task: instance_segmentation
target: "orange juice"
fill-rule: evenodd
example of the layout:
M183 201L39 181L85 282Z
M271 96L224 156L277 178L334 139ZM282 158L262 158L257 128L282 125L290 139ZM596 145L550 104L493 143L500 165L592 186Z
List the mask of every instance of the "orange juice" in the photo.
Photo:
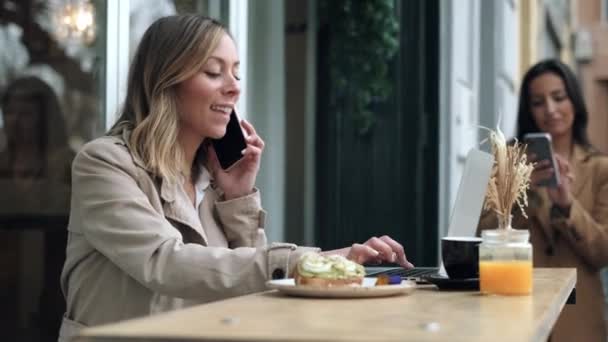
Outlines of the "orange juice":
M511 295L523 295L530 294L532 290L532 261L524 260L512 260L504 261L479 261L480 289L481 293Z

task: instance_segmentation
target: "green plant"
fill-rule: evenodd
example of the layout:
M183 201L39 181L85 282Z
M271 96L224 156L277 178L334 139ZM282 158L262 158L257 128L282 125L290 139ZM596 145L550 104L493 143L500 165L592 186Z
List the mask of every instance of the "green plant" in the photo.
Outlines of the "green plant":
M388 76L390 62L398 50L399 45L398 34L399 25L394 6L394 0L322 0L320 4L321 13L329 27L329 66L331 83L330 98L330 110L340 116L345 112L352 116L358 133L364 136L370 132L376 121L374 114L370 109L371 102L384 100L392 92L392 83Z

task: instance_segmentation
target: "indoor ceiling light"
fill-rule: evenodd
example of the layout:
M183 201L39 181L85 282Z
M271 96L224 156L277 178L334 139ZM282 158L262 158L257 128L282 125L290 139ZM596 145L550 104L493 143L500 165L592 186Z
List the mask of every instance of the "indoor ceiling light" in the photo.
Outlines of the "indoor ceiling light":
M56 34L58 39L65 41L77 42L89 44L95 40L96 33L95 16L95 9L92 3L88 0L67 0L59 7L56 14L55 23Z

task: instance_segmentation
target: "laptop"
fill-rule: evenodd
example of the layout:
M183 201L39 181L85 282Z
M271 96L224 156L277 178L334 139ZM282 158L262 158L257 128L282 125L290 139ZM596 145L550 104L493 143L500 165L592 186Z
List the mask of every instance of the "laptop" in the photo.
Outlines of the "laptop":
M471 149L467 155L450 220L447 236L475 236L485 196L487 186L494 161L493 155L477 149ZM387 275L391 276L398 275L407 280L413 280L419 282L425 282L424 278L434 274L446 275L442 264L438 267L417 267L408 270L401 267L366 267L366 276L371 276Z

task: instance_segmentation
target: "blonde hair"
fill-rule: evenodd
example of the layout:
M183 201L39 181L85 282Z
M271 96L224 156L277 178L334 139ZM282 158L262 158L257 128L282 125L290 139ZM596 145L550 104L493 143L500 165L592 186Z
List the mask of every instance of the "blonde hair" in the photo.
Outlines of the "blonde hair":
M127 96L119 118L114 126L109 130L108 135L119 135L126 130L132 130L128 143L132 154L143 162L145 166L155 174L171 181L176 181L181 171L180 167L184 164L183 153L178 143L179 120L175 86L193 75L200 70L227 31L221 23L203 16L190 14L165 17L153 23L146 31L137 49L129 72ZM201 159L197 155L196 162Z

